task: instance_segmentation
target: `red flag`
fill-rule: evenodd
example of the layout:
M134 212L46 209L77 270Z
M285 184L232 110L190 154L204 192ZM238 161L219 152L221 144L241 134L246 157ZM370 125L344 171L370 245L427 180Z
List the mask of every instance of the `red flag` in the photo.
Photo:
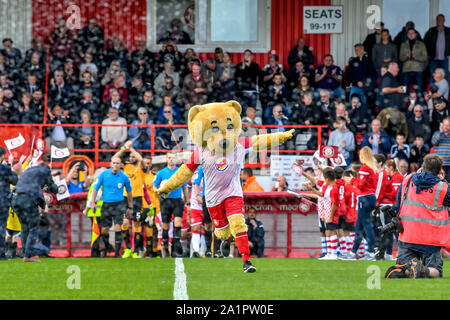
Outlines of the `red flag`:
M320 157L330 159L337 158L339 155L337 146L327 146L321 145L319 149L319 153Z

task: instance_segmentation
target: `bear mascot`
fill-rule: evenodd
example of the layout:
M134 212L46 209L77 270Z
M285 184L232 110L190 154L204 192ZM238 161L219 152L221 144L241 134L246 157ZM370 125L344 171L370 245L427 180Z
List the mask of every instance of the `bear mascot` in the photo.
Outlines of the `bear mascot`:
M225 103L216 103L194 106L188 112L188 128L191 139L196 145L191 157L180 169L155 192L164 197L190 180L198 167L202 164L204 175L204 183L206 204L215 227L215 235L222 240L228 240L233 232L238 250L243 260L244 266L244 272L255 272L256 269L249 260L249 249L246 225L244 215L243 191L240 182L240 172L243 166L245 156L248 151L252 149L256 151L265 150L275 147L292 138L294 130L254 136L250 138L238 139L241 132L241 105L235 101L229 101Z

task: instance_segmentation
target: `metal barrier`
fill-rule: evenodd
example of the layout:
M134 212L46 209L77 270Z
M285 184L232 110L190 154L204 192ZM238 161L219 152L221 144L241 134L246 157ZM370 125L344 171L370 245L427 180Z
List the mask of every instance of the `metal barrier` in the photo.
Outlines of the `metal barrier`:
M138 151L147 153L154 156L160 153L166 153L169 151L193 151L194 145L190 140L186 125L134 125L130 124L124 125L116 125L110 124L106 125L100 124L92 124L88 125L82 124L1 124L5 128L15 128L16 132L20 128L24 129L36 128L40 134L40 138L45 139L44 129L54 127L73 128L86 127L90 127L94 128L94 148L88 149L81 148L70 149L71 153L92 153L95 166L97 168L101 166L109 166L109 162L100 160L100 154L105 152L114 153L120 149L100 149L100 141L101 137L100 132L101 128L106 127L129 127L150 128L150 149L139 149ZM250 126L244 125L243 128L248 129L254 129L256 134L264 134L273 129L283 128L288 130L293 128L297 130L304 129L310 133L306 137L310 136L316 133L317 139L317 148L313 150L303 149L282 149L276 148L272 150L259 151L259 161L255 163L246 163L245 166L255 168L267 168L270 166L267 155L268 153L291 154L311 154L315 152L322 143L323 139L324 130L328 130L326 125L288 125L284 126L272 125L252 125ZM156 149L155 145L155 141L158 128L168 128L171 133L173 141L175 140L177 149ZM62 162L53 161L53 167L62 167ZM2 143L5 138L5 131L0 131L0 135ZM179 145L176 141L181 137L185 138ZM48 145L45 151L49 153L50 149ZM178 130L183 128L183 132Z

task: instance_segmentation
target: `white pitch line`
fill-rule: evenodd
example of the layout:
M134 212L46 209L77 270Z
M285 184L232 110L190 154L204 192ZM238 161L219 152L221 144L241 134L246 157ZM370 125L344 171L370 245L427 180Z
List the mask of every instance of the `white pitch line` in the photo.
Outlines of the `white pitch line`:
M182 258L175 258L175 279L173 295L174 296L174 300L188 300L187 288L186 283L186 275L184 271L184 267L183 260Z

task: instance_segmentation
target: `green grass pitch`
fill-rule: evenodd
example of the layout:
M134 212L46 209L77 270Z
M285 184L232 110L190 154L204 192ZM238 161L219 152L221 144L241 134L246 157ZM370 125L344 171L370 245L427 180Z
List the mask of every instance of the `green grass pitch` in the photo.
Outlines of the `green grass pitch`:
M315 259L252 259L257 269L257 273L247 274L242 272L242 259L183 259L188 300L318 300L324 299L339 300L355 299L384 300L421 299L446 300L450 299L450 259L444 261L444 277L440 279L384 279L384 272L394 261L319 261ZM74 258L58 259L41 259L42 263L24 263L20 260L0 261L0 299L19 300L25 299L64 300L89 300L93 299L108 300L170 300L174 299L175 259L126 259ZM74 285L79 283L79 289Z

